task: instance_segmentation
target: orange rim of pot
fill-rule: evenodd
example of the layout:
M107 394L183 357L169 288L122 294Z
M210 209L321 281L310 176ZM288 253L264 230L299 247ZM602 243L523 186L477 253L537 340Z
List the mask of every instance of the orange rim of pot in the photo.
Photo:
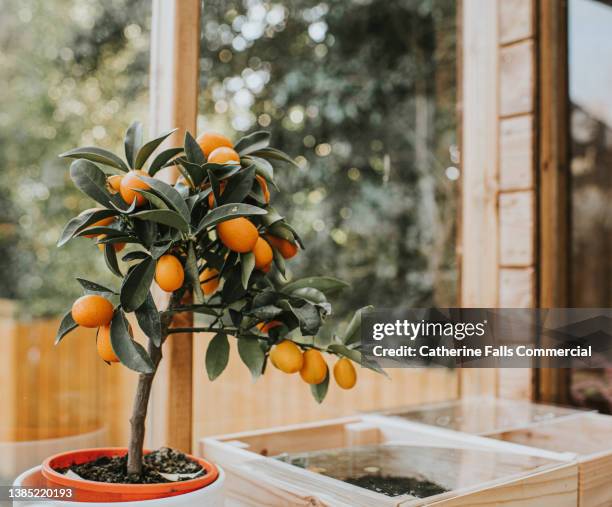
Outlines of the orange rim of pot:
M160 495L165 496L174 494L191 492L202 488L212 483L218 478L219 472L215 465L203 459L189 455L185 455L190 459L198 463L206 472L203 476L182 481L148 484L132 484L99 482L83 479L73 479L58 472L54 468L66 468L74 464L82 464L103 457L124 456L128 451L124 448L93 448L61 453L47 458L42 464L41 473L49 481L78 490L85 490L111 494L126 494L136 497L140 494L150 499L151 495ZM145 449L144 455L151 453Z

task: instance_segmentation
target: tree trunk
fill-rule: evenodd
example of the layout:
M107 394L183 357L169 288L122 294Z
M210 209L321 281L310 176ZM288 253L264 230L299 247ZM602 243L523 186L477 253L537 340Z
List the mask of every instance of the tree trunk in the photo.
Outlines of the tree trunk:
M145 424L148 405L153 381L156 369L152 374L139 374L138 384L133 406L132 415L130 421L131 428L128 452L128 456L127 471L130 476L134 475L139 477L142 475L143 463L143 448L145 432Z

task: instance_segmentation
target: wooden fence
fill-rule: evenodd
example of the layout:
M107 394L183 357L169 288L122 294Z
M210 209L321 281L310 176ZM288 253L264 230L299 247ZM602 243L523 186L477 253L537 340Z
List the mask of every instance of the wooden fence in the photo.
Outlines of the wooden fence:
M11 305L0 301L0 329L4 346L0 359L0 395L4 408L0 413L0 442L22 442L75 436L106 429L106 443L110 445L125 445L127 441L129 413L137 374L117 365L107 366L97 355L95 347L95 330L80 328L66 336L60 346L54 346L53 342L59 321L55 319L20 321L13 318ZM327 400L321 406L313 400L308 386L296 375L287 375L270 367L265 376L254 383L232 344L232 355L227 369L217 381L209 382L203 365L209 336L198 333L194 338L194 365L193 372L194 394L194 441L206 435L245 430L347 415L358 411L457 398L458 392L457 372L441 369L423 370L409 369L390 370L391 379L366 370L359 370L359 382L355 389L345 392L332 383Z

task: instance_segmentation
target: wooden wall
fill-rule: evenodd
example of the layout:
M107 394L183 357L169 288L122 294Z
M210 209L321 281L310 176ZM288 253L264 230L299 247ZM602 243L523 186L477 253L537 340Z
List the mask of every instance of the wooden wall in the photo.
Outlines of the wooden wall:
M463 0L462 20L462 125L463 187L461 241L462 263L462 306L523 308L537 306L537 217L536 166L537 156L536 133L537 128L536 85L537 78L536 57L537 40L535 0ZM532 371L528 369L504 369L496 370L462 371L461 394L487 392L509 398L530 398L532 394ZM498 22L483 23L484 19Z

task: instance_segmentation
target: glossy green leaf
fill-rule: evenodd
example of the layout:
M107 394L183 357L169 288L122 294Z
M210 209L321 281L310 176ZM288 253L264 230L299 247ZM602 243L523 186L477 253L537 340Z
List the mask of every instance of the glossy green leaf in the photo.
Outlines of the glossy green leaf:
M176 211L188 222L190 218L190 212L187 205L179 193L171 186L157 179L144 176L139 176L139 178L149 184L151 191L164 200L168 206Z
M373 310L373 306L369 305L361 308L355 312L350 322L344 332L340 337L341 341L346 345L351 345L360 342L361 338L361 326L362 316L364 312L368 312Z
M269 160L277 160L281 161L286 162L296 167L300 167L290 156L283 152L279 150L274 148L268 147L253 152L250 154Z
M254 380L261 375L265 359L265 355L259 343L259 341L253 338L238 338L238 348L239 354L243 362L248 368Z
M193 136L187 131L185 135L184 146L184 150L188 161L195 164L201 166L206 163L206 158L199 145Z
M243 137L237 142L234 148L239 155L247 155L261 149L269 147L270 137L270 133L265 131L257 131L253 133Z
M131 251L133 252L129 252L122 257L123 262L130 262L136 260L141 260L146 258L150 256L146 252L140 251Z
M160 315L150 291L149 291L143 304L135 310L135 316L140 327L146 336L158 347L160 347L162 343L161 322Z
M151 258L147 258L130 270L124 280L121 288L120 301L123 308L126 312L131 312L137 309L145 302L154 277L156 265L155 261Z
M84 159L93 162L116 168L126 173L129 169L123 160L110 151L95 147L87 146L70 150L59 155L59 156L63 158Z
M259 215L264 215L268 212L266 210L256 206L240 203L232 203L230 204L222 205L207 213L199 225L196 233L200 233L207 228L214 226L223 221L239 217Z
M300 298L310 302L316 305L327 302L327 299L324 293L319 290L312 287L306 287L297 289L291 293L291 296Z
M268 213L263 217L262 216L262 221L265 226L269 228L274 224L284 219L284 217L279 214L273 206L268 206L267 209ZM282 237L284 236L279 236Z
M111 243L105 244L103 254L104 252L104 258L107 266L112 273L119 277L123 277L123 274L122 274L118 264L116 252L114 247Z
M230 345L226 334L219 332L213 337L208 346L205 359L206 368L209 380L213 381L224 371L229 361Z
M156 209L154 210L147 210L139 212L133 214L132 217L141 220L151 221L157 223L173 227L185 233L189 231L189 225L182 216L175 211L168 209Z
M71 311L69 311L63 316L55 338L55 345L59 344L63 337L78 327L78 326L75 322L72 317Z
M247 290L250 277L255 267L255 257L252 251L244 254L240 254L241 271L242 277L241 275L242 286Z
M220 197L221 204L240 203L244 200L249 193L253 185L255 178L255 166L251 166L242 171L227 179L227 185Z
M70 168L70 174L71 178L77 187L84 193L102 205L108 207L113 198L106 187L106 177L103 171L90 161L81 159L73 162Z
M319 384L315 384L310 386L312 395L317 403L322 403L326 396L328 391L330 378L329 370L328 368L325 378L323 382Z
M350 286L348 283L336 278L328 276L315 276L313 277L308 277L296 280L287 284L282 287L282 291L288 294L298 289L309 287L315 288L322 292L327 296L335 293Z
M152 373L155 367L145 349L137 342L133 340L129 332L127 321L122 311L116 311L111 322L110 337L111 345L113 350L118 357L121 363L130 369L142 373Z
M144 165L146 161L151 155L161 144L165 140L178 129L173 129L150 141L144 144L137 152L134 163L134 169L141 169Z
M86 292L91 294L108 295L115 295L118 293L113 290L104 286L88 280L80 278L76 278L79 284L84 288Z
M260 175L266 179L269 183L273 183L274 173L274 169L271 163L267 160L260 157L250 155L243 158L241 161L247 165L255 165L256 169L256 173Z
M100 210L91 210L81 214L69 221L64 228L61 234L57 244L58 247L63 245L68 242L71 238L75 237L78 233L90 225L106 218L118 215L117 211L110 209L104 209Z
M159 197L155 194L146 190L136 189L135 191L144 196L147 200L154 208L161 209L170 209L166 203L163 199Z
M172 159L178 155L184 150L181 146L176 148L169 148L160 152L153 160L153 161L149 166L148 172L149 176L153 176L161 169Z
M141 122L136 121L131 124L126 133L124 141L124 144L126 159L130 167L134 168L135 166L136 153L140 150L143 140L143 128Z

